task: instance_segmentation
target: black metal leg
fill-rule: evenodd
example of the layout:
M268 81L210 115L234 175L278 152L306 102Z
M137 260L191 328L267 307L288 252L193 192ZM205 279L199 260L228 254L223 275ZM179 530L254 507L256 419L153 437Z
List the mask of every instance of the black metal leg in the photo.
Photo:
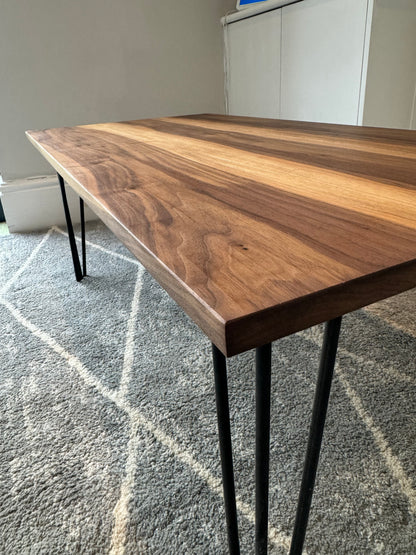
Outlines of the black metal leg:
M341 317L329 321L326 325L314 402L307 449L297 510L290 551L290 555L300 555L303 547L311 504L323 433L333 374L341 324Z
M85 230L85 223L84 206L84 202L82 198L80 198L80 212L81 228L81 232L82 254L82 273L84 278L87 274L86 267L86 253Z
M222 469L224 500L228 534L229 550L231 555L239 555L240 552L239 543L237 517L233 467L229 409L226 360L225 357L214 344L213 347L213 359L215 382L217 414L220 450Z
M76 279L77 281L81 281L83 277L78 254L72 223L65 190L65 186L64 181L61 175L57 173L60 186L62 197L65 215L70 246L73 262Z
M255 532L255 551L256 555L266 555L268 546L268 507L269 485L269 457L270 435L270 403L271 381L271 343L256 349L256 460L255 478L256 484L256 509Z

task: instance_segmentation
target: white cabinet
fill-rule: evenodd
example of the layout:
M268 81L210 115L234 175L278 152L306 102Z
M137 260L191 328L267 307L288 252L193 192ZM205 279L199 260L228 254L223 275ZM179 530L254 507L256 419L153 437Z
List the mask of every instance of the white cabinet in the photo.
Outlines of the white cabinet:
M405 128L409 127L416 129L415 85L416 81L416 0L374 0L374 7L372 15L371 37L368 54L368 67L363 116L363 125Z
M245 19L234 24L228 26L225 38L225 45L228 55L226 60L227 66L227 101L228 113L232 115L245 115L274 118L279 117L280 73L281 10L275 10L249 19Z
M303 0L294 3L288 0L283 7L249 17L243 13L230 15L223 20L226 46L226 94L229 114L338 123L410 128L415 126L416 46L416 0L313 0Z
M282 9L281 89L281 106L280 117L284 119L307 120L338 123L357 124L366 25L367 0L308 0L287 6Z

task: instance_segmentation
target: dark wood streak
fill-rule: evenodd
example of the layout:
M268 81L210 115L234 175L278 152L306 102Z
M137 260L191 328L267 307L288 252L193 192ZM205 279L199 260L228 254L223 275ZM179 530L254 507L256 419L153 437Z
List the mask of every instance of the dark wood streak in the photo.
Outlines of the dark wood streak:
M169 293L225 354L232 355L416 286L416 208L410 196L415 189L416 161L416 132L351 127L220 116L188 116L167 121L144 120L123 125L111 124L28 132L31 141ZM323 183L334 175L342 176L339 185L361 177L353 189L358 198L338 198L343 190L332 197L318 181L322 174ZM250 179L235 166L222 163L224 148L231 147L237 152L251 154ZM263 157L285 165L285 183L271 179L263 170ZM263 130L296 130L295 140L271 139ZM307 174L298 171L298 163L314 173L303 194L301 179L308 179ZM317 147L319 137L337 137L336 143ZM383 193L383 210L377 211L377 186ZM348 146L348 138L359 138L361 151ZM391 144L395 156L375 152L380 144L384 150ZM228 125L231 129L217 130L212 128L213 121ZM205 160L204 145L210 145L211 159ZM296 194L288 184L288 179L294 181ZM235 131L235 125L245 126L241 133ZM198 122L198 126L187 123L186 119ZM188 144L193 154L187 155Z
M338 124L328 124L316 122L309 122L289 120L282 120L266 118L249 118L242 116L227 116L219 114L195 114L184 116L178 116L171 118L179 121L183 118L199 121L219 122L264 129L269 129L297 131L304 135L335 137L341 137L345 139L358 139L369 140L373 142L384 142L397 145L414 147L416 144L416 138L414 130L400 129L396 129ZM147 120L133 120L125 123L131 123L135 124L141 121L149 121Z

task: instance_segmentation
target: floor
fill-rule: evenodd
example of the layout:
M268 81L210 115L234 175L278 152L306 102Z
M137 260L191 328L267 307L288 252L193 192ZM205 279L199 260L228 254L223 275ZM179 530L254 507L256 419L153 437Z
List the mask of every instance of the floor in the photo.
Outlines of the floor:
M159 555L170 553L223 553L226 540L209 341L102 223L87 223L89 277L76 283L67 238L61 228L35 233L14 233L0 241L0 404L8 408L0 447L1 509L0 553L148 553ZM416 430L414 418L416 411L416 289L345 317L305 547L310 554L416 554ZM276 341L273 346L273 378L270 477L270 555L287 554L299 485L322 339L322 325ZM229 382L234 456L242 553L252 553L255 513L253 498L255 428L253 352L229 359Z

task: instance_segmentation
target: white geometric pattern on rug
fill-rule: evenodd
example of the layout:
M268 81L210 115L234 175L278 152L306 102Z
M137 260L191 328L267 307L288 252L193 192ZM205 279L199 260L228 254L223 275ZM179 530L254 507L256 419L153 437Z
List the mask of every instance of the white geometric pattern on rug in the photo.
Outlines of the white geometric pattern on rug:
M107 388L89 373L87 368L72 354L68 352L44 331L39 329L27 319L3 297L11 286L34 260L53 231L68 236L59 227L49 229L39 244L11 279L0 289L0 303L4 305L15 319L41 341L54 351L71 367L75 370L85 383L94 388L101 395L112 402L129 416L130 433L129 442L127 448L128 453L125 478L121 487L120 496L114 509L115 521L112 537L111 548L111 554L120 555L124 553L126 527L129 516L129 505L134 487L134 480L135 460L138 455L136 441L140 428L144 428L171 451L175 456L186 464L207 483L213 492L222 497L222 483L217 479L185 449L142 415L136 408L130 406L126 398L129 385L129 379L134 360L132 346L134 339L134 323L137 316L139 298L141 290L141 281L144 269L138 261L110 251L89 241L85 241L89 247L97 248L111 256L120 257L138 267L137 276L126 338L123 369L120 387L118 391L114 391ZM271 545L281 545L287 550L290 546L290 538L270 526L269 531ZM237 509L254 525L255 519L254 511L237 496Z
M44 236L25 261L0 289L0 303L6 308L16 321L69 365L85 383L124 412L129 420L129 440L125 450L127 454L124 479L121 485L119 497L114 507L114 523L111 542L111 554L123 554L125 550L127 529L130 513L129 509L135 489L135 470L138 455L138 442L141 430L145 430L151 434L176 457L192 469L218 497L222 498L222 482L216 477L183 445L168 435L131 404L128 399L129 388L134 362L135 323L138 312L144 269L135 259L111 251L87 240L89 247L100 250L109 256L121 258L137 267L136 281L126 330L123 366L119 385L117 389L111 389L103 383L72 353L68 351L45 330L42 330L24 316L23 312L6 299L7 292L32 265L53 233L66 234L58 228L51 228ZM373 440L385 462L387 468L402 493L408 501L410 513L416 514L416 491L411 480L407 475L398 457L393 452L382 431L365 408L358 393L352 386L338 363L336 369L337 377L358 416L372 436ZM270 542L272 546L288 549L290 540L287 534L271 526L270 531ZM416 385L415 378L405 373L401 373L387 364L381 370L408 384ZM238 497L238 510L249 522L254 523L254 513L251 506ZM320 346L321 334L315 328L298 334L305 340ZM339 354L359 363L359 356L341 347ZM145 546L136 545L139 551L145 551ZM368 360L362 362L369 364ZM67 279L73 279L72 275Z

